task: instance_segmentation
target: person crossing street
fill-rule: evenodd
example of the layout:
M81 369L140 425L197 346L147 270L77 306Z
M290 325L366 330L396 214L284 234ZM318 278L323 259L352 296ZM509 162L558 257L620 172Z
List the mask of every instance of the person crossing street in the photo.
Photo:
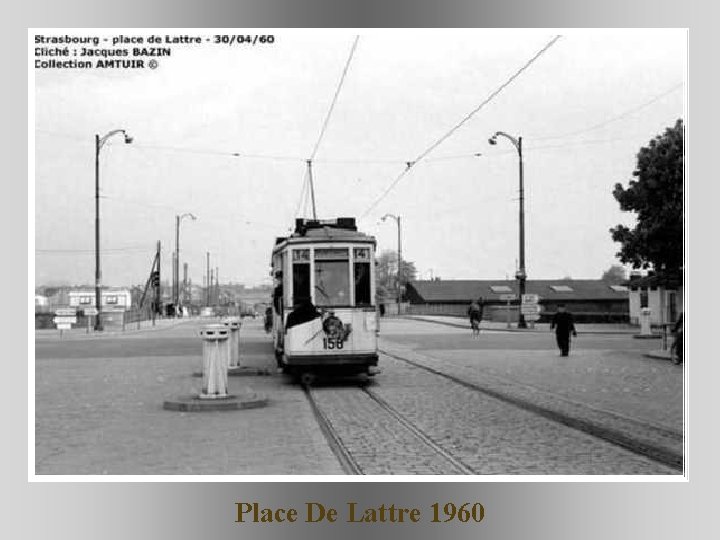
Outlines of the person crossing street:
M557 311L553 317L550 327L551 330L555 329L557 344L561 351L561 356L568 356L570 348L570 334L572 333L573 337L578 336L574 326L574 322L572 314L566 311L566 308L564 304L558 304Z

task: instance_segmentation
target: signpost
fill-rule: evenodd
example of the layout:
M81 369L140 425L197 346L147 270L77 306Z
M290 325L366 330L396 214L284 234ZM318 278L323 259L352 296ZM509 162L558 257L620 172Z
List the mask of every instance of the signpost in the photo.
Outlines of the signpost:
M60 308L56 310L55 315L56 315L53 319L57 329L60 330L60 335L62 338L62 331L67 329L71 329L71 326L77 322L76 316L76 312L75 308Z
M91 325L90 321L90 317L93 316L97 316L98 313L96 308L94 307L87 307L83 308L84 315L85 315L87 320L87 324L86 333L89 334Z
M506 302L506 312L507 328L510 329L511 327L510 306L510 302L516 299L515 294L500 294L500 300Z
M525 320L534 324L540 317L541 307L538 303L540 299L539 295L535 294L522 294L521 313L525 316Z

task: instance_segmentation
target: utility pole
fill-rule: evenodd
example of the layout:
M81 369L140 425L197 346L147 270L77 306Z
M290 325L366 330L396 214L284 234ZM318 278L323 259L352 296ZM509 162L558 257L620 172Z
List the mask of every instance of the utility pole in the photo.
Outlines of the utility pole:
M183 218L189 217L194 221L197 219L192 213L186 213L181 215L176 215L176 247L175 251L176 255L176 259L174 265L174 278L173 301L175 305L176 313L177 315L181 303L180 296L180 245L179 241L180 233L180 225Z
M188 284L188 264L186 261L183 265L183 280L182 295L183 301L182 299L183 304L189 303L187 298Z
M156 251L156 265L157 263L156 272L156 280L154 286L154 298L153 321L153 326L155 320L156 314L161 308L161 270L161 242L157 240Z
M95 323L95 331L103 331L102 312L102 297L101 293L102 281L100 259L100 179L99 157L101 149L108 139L115 135L119 134L123 134L125 144L130 144L133 139L122 129L118 129L109 132L101 138L97 133L95 136L95 264L95 305L97 312Z
M524 203L524 168L522 150L522 137L518 137L519 168L519 255L520 259L517 277L519 284L519 291L521 307L522 310L522 301L526 288L525 248L525 226ZM521 312L519 316L518 328L527 328L524 314Z
M177 317L177 312L179 305L179 239L180 217L179 215L176 215L176 237L175 256L173 268L173 301L175 305L175 314Z
M172 295L171 302L174 306L175 310L177 309L177 305L176 301L178 288L177 269L177 252L174 251L172 255Z
M307 161L309 180L311 196L313 215L313 219L315 220L317 219L316 210L314 190L314 185L312 173L312 165L311 167L312 160L308 159Z
M210 305L210 298L209 294L210 288L210 268L209 263L210 253L206 251L206 279L205 300L206 307Z
M401 303L402 285L402 279L403 275L402 266L402 254L401 231L401 218L398 214L397 218L398 234L398 306L399 308ZM400 313L400 309L398 309L398 313Z
M516 273L516 278L518 281L520 311L518 321L518 328L527 328L525 317L522 313L522 299L526 289L526 282L527 274L525 264L525 230L524 207L524 168L522 150L522 137L516 138L498 130L489 140L490 145L496 145L498 135L507 138L515 147L518 152L519 162L519 267Z
M102 331L103 327L101 311L102 307L101 296L101 277L100 254L100 218L99 214L100 210L99 179L99 166L100 138L96 133L95 138L95 230L95 249L96 261L95 281L96 297L95 306L97 311L94 331Z
M216 267L215 272L215 303L219 305L220 303L220 297L219 276L219 269L220 268Z
M380 220L385 221L389 217L393 218L397 223L398 235L397 260L398 267L397 268L397 295L398 313L400 313L401 295L402 269L401 271L402 263L402 252L401 229L401 217L391 214L386 214ZM408 164L408 168L412 165Z
M210 301L211 305L214 305L214 278L213 269L210 269L210 284L209 289Z

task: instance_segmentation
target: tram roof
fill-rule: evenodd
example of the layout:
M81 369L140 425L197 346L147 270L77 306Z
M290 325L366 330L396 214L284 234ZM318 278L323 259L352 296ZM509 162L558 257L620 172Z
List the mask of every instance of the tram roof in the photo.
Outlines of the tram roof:
M337 218L328 220L319 220L297 219L296 222L295 230L289 237L277 237L275 251L281 248L282 244L333 241L362 242L375 244L375 238L357 230L355 218Z

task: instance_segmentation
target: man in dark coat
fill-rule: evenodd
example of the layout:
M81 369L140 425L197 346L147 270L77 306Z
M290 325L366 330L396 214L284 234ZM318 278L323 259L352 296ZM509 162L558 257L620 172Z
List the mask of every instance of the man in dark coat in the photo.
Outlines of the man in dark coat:
M321 317L321 315L313 304L310 298L301 298L295 303L295 308L288 316L286 322L286 331L293 327L311 321L316 318Z
M570 334L572 333L573 337L577 337L572 314L566 311L565 305L561 304L557 307L557 311L553 317L550 328L551 330L555 329L557 344L561 351L561 356L568 356L570 347Z
M479 301L475 301L477 302L472 302L468 309L468 315L470 320L470 324L473 332L473 336L479 335L479 329L480 323L482 319L482 307Z

